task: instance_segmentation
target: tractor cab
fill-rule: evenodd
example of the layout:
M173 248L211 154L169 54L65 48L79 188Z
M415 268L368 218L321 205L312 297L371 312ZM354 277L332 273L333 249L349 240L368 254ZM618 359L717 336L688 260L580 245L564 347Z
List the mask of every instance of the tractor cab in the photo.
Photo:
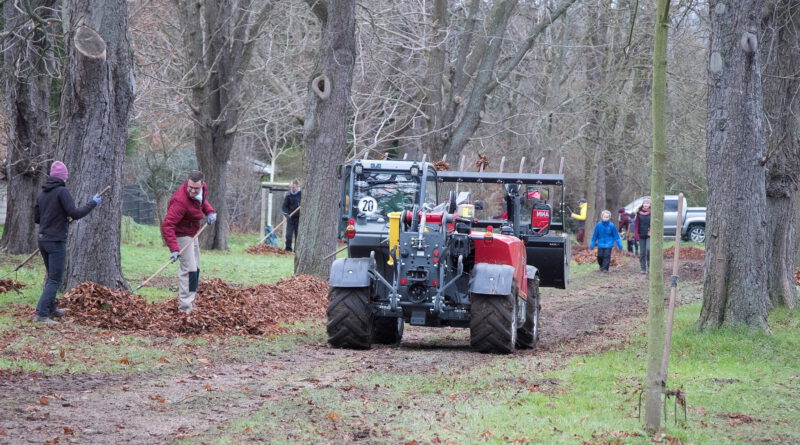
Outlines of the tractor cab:
M391 277L392 269L387 266L389 251L388 239L389 231L389 215L396 212L411 211L415 209L431 211L438 205L438 192L437 172L431 163L415 161L391 160L375 160L359 159L338 167L338 171L341 181L341 190L339 230L340 237L348 243L348 257L353 258L368 258L373 251L378 264L385 269L380 272L385 276Z

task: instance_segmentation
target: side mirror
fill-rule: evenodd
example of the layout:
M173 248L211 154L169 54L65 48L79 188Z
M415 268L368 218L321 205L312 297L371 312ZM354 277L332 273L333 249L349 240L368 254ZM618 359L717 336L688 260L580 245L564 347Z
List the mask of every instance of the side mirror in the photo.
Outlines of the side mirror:
M342 174L343 166L344 165L340 164L336 166L336 178L339 180L343 179L342 178Z
M481 200L477 200L472 204L474 205L476 210L483 210L484 208L484 202Z

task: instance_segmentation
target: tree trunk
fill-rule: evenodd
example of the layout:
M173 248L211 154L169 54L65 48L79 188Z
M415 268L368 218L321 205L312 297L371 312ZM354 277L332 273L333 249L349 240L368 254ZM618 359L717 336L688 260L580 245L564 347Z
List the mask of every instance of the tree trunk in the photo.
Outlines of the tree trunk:
M47 72L47 64L53 61L48 49L52 43L44 26L22 12L14 2L5 2L3 10L5 20L4 27L8 32L4 44L4 69L7 128L7 146L6 175L8 179L8 196L5 226L0 243L0 251L11 254L30 253L37 248L36 227L33 223L33 212L36 198L53 154L53 146L51 138L50 105L50 92L51 78ZM29 6L45 20L53 17L55 0L30 1Z
M102 204L86 217L71 225L68 244L68 258L65 274L65 287L69 289L85 281L93 281L111 288L128 288L121 271L120 246L120 228L122 213L122 169L128 133L127 129L129 112L133 102L132 53L128 36L128 13L126 0L76 0L67 4L70 30L67 40L68 56L61 106L58 147L65 155L64 161L70 170L69 188L78 205L85 205L90 198L107 186L111 186L110 192L104 195Z
M178 9L182 36L184 67L190 93L185 99L191 111L195 129L195 148L198 164L209 186L208 200L217 212L217 223L200 237L203 249L227 249L227 236L230 220L226 197L227 189L227 165L230 159L235 137L239 129L239 120L244 107L241 95L243 78L251 60L253 47L274 2L259 2L260 6L256 9L254 0L205 0L199 1L173 0Z
M767 271L769 278L768 291L772 307L795 307L797 300L794 272L795 256L797 249L796 225L797 185L800 178L800 137L798 133L800 114L800 73L800 52L797 47L800 40L800 0L775 0L769 7L764 19L764 42L761 46L764 71L764 107L770 130L767 136L767 181L766 185L767 201Z
M698 325L700 329L720 326L744 324L754 329L767 330L768 296L766 256L766 211L765 168L762 162L766 145L760 63L757 50L763 0L734 0L729 2L712 1L709 8L711 25L710 46L707 139L707 179L709 184L705 274L703 302Z
M333 258L322 259L329 253L335 250L337 235L338 198L332 198L339 186L333 165L344 161L347 148L347 124L351 115L350 102L352 79L356 53L355 38L355 0L335 0L325 1L307 0L322 26L318 68L309 86L308 105L304 129L304 141L306 149L305 166L306 176L295 261L295 273L304 273L327 279Z
M666 376L661 375L662 360L665 340L664 305L664 296L662 268L663 258L663 240L664 225L663 220L666 158L667 147L666 124L667 120L666 97L667 46L669 19L669 0L658 0L653 59L652 117L653 127L653 142L651 180L652 207L651 236L659 242L651 243L650 250L649 297L648 308L648 358L645 399L645 422L647 431L653 434L659 430L662 404L661 397L665 387Z

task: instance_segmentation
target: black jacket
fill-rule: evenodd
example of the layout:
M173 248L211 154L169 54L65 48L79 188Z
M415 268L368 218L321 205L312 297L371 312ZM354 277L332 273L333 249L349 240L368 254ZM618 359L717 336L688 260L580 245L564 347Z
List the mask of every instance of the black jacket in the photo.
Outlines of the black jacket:
M38 240L43 241L67 241L68 217L77 220L87 215L97 204L92 200L84 207L76 208L74 201L66 187L64 181L50 175L42 187L43 191L37 196L34 212L35 223L39 224L39 231Z
M293 194L291 192L287 192L282 205L282 213L287 217L298 208L301 204L301 195L302 191L298 189L297 193ZM293 220L299 220L300 211L291 216Z

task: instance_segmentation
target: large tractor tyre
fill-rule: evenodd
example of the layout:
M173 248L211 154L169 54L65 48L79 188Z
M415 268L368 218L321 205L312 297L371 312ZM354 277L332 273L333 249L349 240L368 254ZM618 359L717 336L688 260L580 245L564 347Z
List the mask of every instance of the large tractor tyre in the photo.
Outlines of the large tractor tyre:
M512 294L499 296L493 295L471 294L470 344L472 348L480 352L508 354L513 352L515 347L518 327L516 314L517 308L516 296Z
M375 317L373 324L373 343L392 345L399 344L402 338L404 329L404 322L402 317Z
M517 336L516 347L522 349L534 349L539 339L540 317L540 304L539 281L538 276L536 279L528 280L528 298L525 305L525 309L526 313L525 322L517 331Z
M369 307L369 288L334 288L330 289L328 297L327 324L328 343L332 346L338 348L363 349L370 349L372 341L373 315Z

